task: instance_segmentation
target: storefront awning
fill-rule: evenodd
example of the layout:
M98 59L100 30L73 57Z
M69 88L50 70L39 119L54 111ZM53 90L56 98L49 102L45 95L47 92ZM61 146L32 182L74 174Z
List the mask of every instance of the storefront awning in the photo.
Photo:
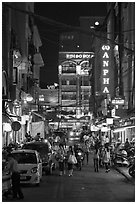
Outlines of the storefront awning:
M21 121L21 117L13 114L8 114L10 115L3 113L2 114L2 123L12 123L14 121L18 121L19 119L19 123Z
M7 115L6 114L2 114L2 123L12 123L12 119Z
M135 128L135 125L128 125L124 126L118 127L113 130L113 133L121 132L127 130L125 129Z
M45 115L43 114L32 111L31 113L32 117L32 120L34 120L33 123L34 121L37 122L43 120L45 120Z
M116 111L115 115L121 118L122 119L128 119L132 117L132 118L135 117L135 112L133 111L131 112L126 109L116 109Z

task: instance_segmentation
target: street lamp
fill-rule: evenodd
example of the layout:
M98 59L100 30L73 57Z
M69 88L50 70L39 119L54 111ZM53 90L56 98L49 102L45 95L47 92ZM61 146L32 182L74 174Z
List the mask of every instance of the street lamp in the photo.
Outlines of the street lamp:
M27 94L26 99L27 102L32 102L33 101L33 97L29 94Z

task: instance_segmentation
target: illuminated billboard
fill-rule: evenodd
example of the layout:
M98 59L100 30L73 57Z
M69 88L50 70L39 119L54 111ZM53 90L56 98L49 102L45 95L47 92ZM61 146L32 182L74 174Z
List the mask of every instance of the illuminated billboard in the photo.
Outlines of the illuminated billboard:
M112 97L114 93L114 72L112 64L112 57L111 50L111 46L107 44L103 44L105 45L102 45L101 50L101 93L104 94L111 94Z

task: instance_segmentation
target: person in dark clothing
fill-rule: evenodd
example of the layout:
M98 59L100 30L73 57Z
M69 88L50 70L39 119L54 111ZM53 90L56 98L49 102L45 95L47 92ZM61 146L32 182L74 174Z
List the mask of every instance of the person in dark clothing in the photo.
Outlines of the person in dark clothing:
M99 149L97 148L95 148L93 157L94 165L94 170L95 172L99 172Z
M89 158L89 151L90 153L89 148L88 142L85 142L85 146L84 149L86 161L86 162L88 166Z
M60 174L58 175L62 176L64 171L64 153L65 155L63 145L60 144L59 147L58 153L57 154L58 158L59 168Z
M19 199L23 199L24 197L24 196L21 189L20 184L20 176L18 168L18 163L14 158L12 154L11 153L7 155L8 161L7 169L9 170L11 174L12 184L13 195L13 199L17 199L18 197L16 196L19 196Z
M129 146L130 148L130 144L127 137L126 140L124 147L125 147L125 150L128 150Z

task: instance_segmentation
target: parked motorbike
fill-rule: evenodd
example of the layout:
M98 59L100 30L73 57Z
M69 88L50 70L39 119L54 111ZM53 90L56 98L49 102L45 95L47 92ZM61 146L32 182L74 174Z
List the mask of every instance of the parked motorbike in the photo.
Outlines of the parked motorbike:
M134 147L130 147L127 151L127 156L130 157L134 157L135 153L135 148Z
M129 167L128 171L129 175L133 177L134 179L135 177L135 157L131 158L130 159L130 163L128 167Z
M113 164L116 166L125 166L125 167L129 166L129 162L126 156L125 156L121 154L115 154L115 156L113 158Z
M130 176L133 176L131 177L135 178L135 164L131 165L128 171Z

